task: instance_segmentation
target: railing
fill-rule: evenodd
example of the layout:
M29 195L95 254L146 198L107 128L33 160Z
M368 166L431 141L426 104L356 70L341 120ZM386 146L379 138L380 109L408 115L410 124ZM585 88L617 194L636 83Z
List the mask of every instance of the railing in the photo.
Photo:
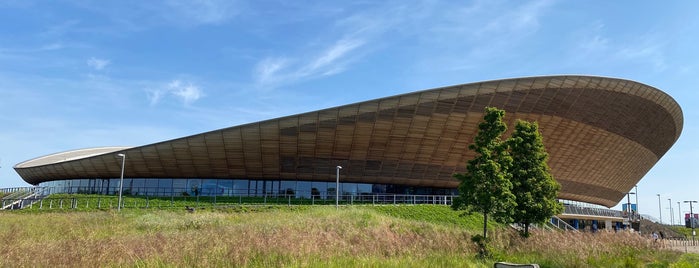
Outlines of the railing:
M699 249L699 239L690 237L684 238L675 238L657 239L652 242L662 248L667 248L667 249L683 251L688 252L692 252L696 253Z
M641 219L638 214L632 213L630 218L626 212L622 211L615 210L603 208L578 206L571 204L564 204L564 213L567 214L581 215L600 216L606 217L625 218L633 220Z
M553 216L549 222L551 225L559 229L569 231L578 231L576 228L569 224L565 221L556 216Z
M19 187L15 188L9 188L9 190L3 191L2 202L0 209L11 209L20 208L28 204L30 204L36 200L42 198L43 189L40 187Z
M309 198L296 198L291 195L284 196L276 195L266 195L261 197L239 196L177 196L164 197L132 196L124 197L122 208L165 208L188 207L220 207L244 205L335 205L335 199L323 198L313 196ZM118 196L99 196L49 197L32 197L13 199L2 199L2 208L15 209L109 209L118 208ZM385 204L430 204L451 205L454 196L448 195L410 195L388 194L376 194L374 195L341 195L337 203L341 205L366 204L376 205Z
M38 187L14 187L12 188L0 188L0 194L6 194L8 195L17 192L26 191L30 191Z

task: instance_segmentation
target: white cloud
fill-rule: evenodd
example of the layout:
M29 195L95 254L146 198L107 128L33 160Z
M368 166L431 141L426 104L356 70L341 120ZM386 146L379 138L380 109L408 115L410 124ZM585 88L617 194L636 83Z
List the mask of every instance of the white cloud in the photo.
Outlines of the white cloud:
M665 42L661 41L652 34L648 34L636 38L631 42L627 42L621 45L616 55L620 58L624 60L645 62L649 62L658 72L664 70L669 66L666 62L664 53L666 44Z
M96 70L101 70L105 68L106 66L110 64L110 61L108 60L92 57L86 61L88 66L93 68Z
M332 65L348 53L355 49L364 45L364 41L355 39L342 39L327 49L305 68L302 73L306 73L313 74L319 70L323 70L329 67L329 72L323 72L322 76L323 75L337 73L334 70L342 69L343 66L330 66Z
M170 96L179 99L183 104L188 105L204 96L204 92L197 86L191 83L186 83L176 79L177 80L173 80L166 85L155 89L147 89L147 94L151 105L155 105L159 103L163 98Z
M287 64L288 60L281 58L267 58L258 63L256 67L255 72L256 80L261 84L267 84L274 83L278 76L278 72L284 68Z
M164 13L168 12L173 12L176 17L170 17L170 14L165 16L175 20L181 20L181 22L188 22L196 24L218 24L223 23L236 16L239 12L238 7L235 1L225 0L195 0L191 1L168 1L167 4L171 10L165 10Z
M274 87L282 84L293 83L301 80L337 74L345 70L347 64L352 61L353 57L349 54L366 44L365 40L354 38L343 38L305 61L295 60L291 60L287 58L266 58L259 62L256 67L254 72L254 76L258 85L264 87ZM291 62L300 62L293 66Z
M168 86L171 93L178 97L186 104L188 104L201 98L203 94L201 90L197 87L191 84L184 85L178 80L173 80Z

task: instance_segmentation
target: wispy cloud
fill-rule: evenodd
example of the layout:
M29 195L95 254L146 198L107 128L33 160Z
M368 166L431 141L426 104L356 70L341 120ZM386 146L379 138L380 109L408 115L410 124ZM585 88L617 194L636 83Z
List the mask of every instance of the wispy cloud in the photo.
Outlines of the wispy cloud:
M506 37L510 39L530 34L539 28L541 18L548 10L553 2L549 0L539 0L537 1L518 2L482 1L476 1L467 6L459 5L454 6L448 5L442 5L432 9L444 10L443 14L433 13L426 17L425 25L433 25L429 28L433 33L429 36L440 41L445 36L452 39L459 37L468 41L487 39L492 43L493 39Z
M326 34L319 35L318 40L312 40L300 49L300 53L293 55L281 55L265 57L257 63L253 71L253 78L257 86L261 88L272 88L301 81L339 74L347 70L351 65L372 52L387 45L388 39L382 38L384 34L392 30L403 31L397 28L408 20L420 16L416 9L395 2L373 5L369 8L347 14L337 10L332 11L338 18L327 24Z
M204 92L197 86L191 83L187 82L183 82L180 80L173 80L166 85L159 88L151 89L146 89L148 96L151 105L155 105L159 103L163 98L169 97L173 97L180 100L183 104L188 105L204 96Z
M635 41L620 47L616 55L624 60L635 61L643 61L648 62L658 71L665 70L668 66L665 60L665 56L662 52L666 50L663 42L657 42L653 36L641 36Z
M255 76L258 84L269 84L276 83L279 78L279 71L286 67L288 60L283 58L266 58L258 63L255 69Z
M174 12L176 16L180 16L183 22L192 22L196 24L219 24L225 22L234 17L240 12L238 3L236 1L224 0L205 0L183 1L173 1L175 0L166 2L169 9L164 12ZM172 19L178 19L175 17L170 17L170 15L164 15Z
M110 64L110 61L105 59L101 59L93 57L92 57L86 61L88 66L93 68L98 71L103 69L108 65Z
M606 66L629 62L633 62L633 64L644 63L657 71L664 71L668 66L665 53L667 42L657 37L659 35L652 31L644 34L628 36L620 35L612 35L607 33L604 24L600 22L596 22L573 35L575 46L572 46L571 55L568 60L572 65L589 64L587 63L596 65L604 62Z
M275 87L282 84L292 83L302 80L337 74L345 70L348 63L352 61L351 53L367 43L362 39L344 38L323 49L321 52L311 56L309 60L304 61L285 58L266 58L262 60L257 64L253 75L258 86L265 87Z
M303 75L312 75L320 72L320 75L330 75L342 71L344 64L333 65L342 59L346 54L364 45L364 41L355 39L342 39L337 42L326 50L316 58L300 72Z

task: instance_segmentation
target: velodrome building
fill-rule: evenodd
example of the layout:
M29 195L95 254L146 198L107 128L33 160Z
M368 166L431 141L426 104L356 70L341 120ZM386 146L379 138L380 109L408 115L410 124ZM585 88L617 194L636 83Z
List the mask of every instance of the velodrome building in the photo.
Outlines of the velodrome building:
M62 152L33 159L18 164L13 168L29 184L49 187L53 192L114 194L118 191L122 160L119 154L125 155L124 193L152 196L195 195L255 196L280 194L293 195L299 198L314 196L329 198L335 195L336 166L340 166L340 194L356 196L379 194L455 194L459 182L451 175L465 171L467 161L475 156L468 148L476 134L486 105L505 109L509 137L516 119L537 121L550 157L549 164L553 176L562 185L558 198L611 207L620 202L679 138L683 125L683 114L677 102L661 90L635 81L602 77L567 75L507 79L458 85L415 92L241 125L137 147L102 147Z

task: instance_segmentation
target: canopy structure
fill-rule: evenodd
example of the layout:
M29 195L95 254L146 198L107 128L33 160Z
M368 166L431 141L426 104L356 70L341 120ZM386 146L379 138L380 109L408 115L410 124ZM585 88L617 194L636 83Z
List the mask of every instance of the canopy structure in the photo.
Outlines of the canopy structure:
M42 157L17 164L14 168L27 183L34 184L56 180L119 177L122 161L114 156L119 153L127 154L126 177L151 179L166 178L245 178L267 180L335 181L335 166L342 166L343 182L378 183L425 187L456 188L459 182L451 175L465 170L467 160L474 158L474 152L468 149L476 134L486 105L506 110L506 121L512 130L516 119L537 121L550 157L549 163L553 176L562 186L559 198L610 206L615 206L670 148L679 137L683 126L683 115L680 107L670 96L651 86L623 79L572 75L505 79L438 88L378 99L232 127L167 141L132 148L109 147L71 151Z

